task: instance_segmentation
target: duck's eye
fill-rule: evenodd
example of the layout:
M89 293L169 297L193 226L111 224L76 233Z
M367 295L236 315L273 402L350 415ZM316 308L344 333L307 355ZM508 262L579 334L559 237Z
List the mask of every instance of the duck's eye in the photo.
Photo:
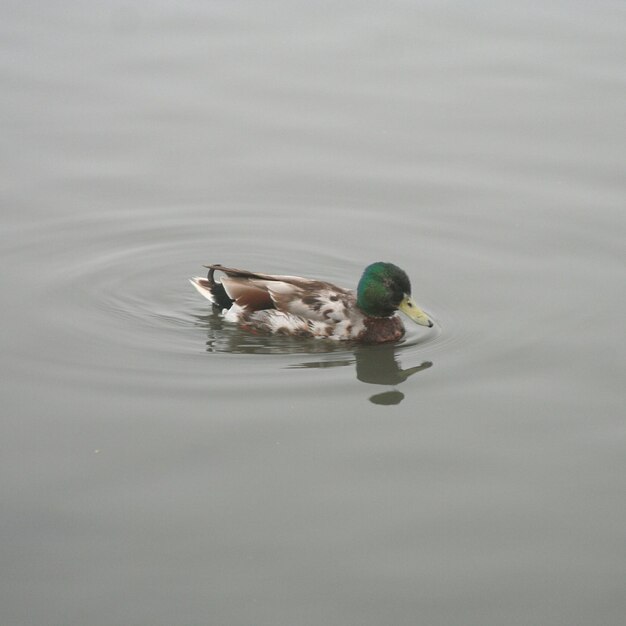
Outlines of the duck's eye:
M407 306L412 308L413 306L412 302L408 301L410 302L407 302Z

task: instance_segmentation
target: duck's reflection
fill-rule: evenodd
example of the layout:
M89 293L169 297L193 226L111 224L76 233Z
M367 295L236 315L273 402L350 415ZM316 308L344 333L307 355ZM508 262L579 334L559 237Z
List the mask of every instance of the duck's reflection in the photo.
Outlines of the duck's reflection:
M425 361L418 365L406 369L402 369L396 358L396 346L377 346L368 349L361 347L355 350L357 378L364 383L395 386L402 384L412 375L431 367L433 363L429 361ZM404 398L404 394L395 388L384 392L372 395L368 398L372 403L382 405L398 405Z
M364 383L386 385L398 385L405 382L412 375L432 366L432 362L424 362L418 366L402 369L396 358L397 346L391 345L369 347L361 346L355 349L357 378Z
M372 403L382 405L397 405L405 398L404 394L395 388L403 383L411 376L432 367L433 362L425 361L418 365L403 369L397 359L399 346L395 344L386 344L370 346L354 345L326 340L272 336L270 341L267 335L254 335L247 331L243 331L229 324L223 324L219 316L197 316L197 323L208 331L206 346L207 351L214 352L249 354L319 355L323 354L323 358L292 364L288 368L319 368L342 367L356 365L356 378L365 384L382 385L393 388L368 397Z
M367 384L391 386L395 387L403 383L412 375L431 367L433 363L429 361L425 361L418 365L403 370L396 357L397 345L380 345L378 346L357 346L353 348L354 360L344 361L332 361L333 365L344 365L355 363L357 380ZM383 405L397 405L405 398L404 394L396 389L392 389L368 397L372 403ZM301 364L300 367L329 367L329 362L314 361Z

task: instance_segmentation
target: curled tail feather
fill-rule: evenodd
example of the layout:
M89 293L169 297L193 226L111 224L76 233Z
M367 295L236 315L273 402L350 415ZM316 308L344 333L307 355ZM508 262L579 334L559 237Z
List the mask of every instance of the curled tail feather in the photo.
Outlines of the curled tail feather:
M220 269L220 266L212 266L209 270L207 278L199 277L195 277L190 279L191 284L196 288L198 292L210 301L215 306L223 310L232 307L233 301L227 294L222 284L214 280L214 274L216 269Z

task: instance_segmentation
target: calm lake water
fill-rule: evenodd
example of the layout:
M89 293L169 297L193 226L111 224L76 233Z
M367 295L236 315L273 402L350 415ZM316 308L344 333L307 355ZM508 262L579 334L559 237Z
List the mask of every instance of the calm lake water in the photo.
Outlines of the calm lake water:
M381 626L623 625L626 613L625 208L626 8L622 2L346 2L184 2L7 2L0 8L1 157L0 278L2 282L0 466L0 623L12 626ZM438 323L433 331L413 325L399 345L357 348L330 342L254 336L221 322L187 282L206 262L322 278L354 287L366 263L391 260L409 272L416 300Z

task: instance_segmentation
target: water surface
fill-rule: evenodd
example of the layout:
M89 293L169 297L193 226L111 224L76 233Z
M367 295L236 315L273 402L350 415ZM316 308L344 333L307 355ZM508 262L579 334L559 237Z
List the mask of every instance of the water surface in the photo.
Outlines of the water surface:
M372 625L622 624L626 606L626 425L624 411L624 197L626 15L620 2L552 4L460 3L209 3L7 4L1 11L2 145L0 251L3 310L0 338L2 538L0 621L13 625ZM317 277L354 287L365 264L390 259L409 272L416 300L438 323L433 331L412 325L398 345L369 347L250 335L221 321L186 281L209 263Z

